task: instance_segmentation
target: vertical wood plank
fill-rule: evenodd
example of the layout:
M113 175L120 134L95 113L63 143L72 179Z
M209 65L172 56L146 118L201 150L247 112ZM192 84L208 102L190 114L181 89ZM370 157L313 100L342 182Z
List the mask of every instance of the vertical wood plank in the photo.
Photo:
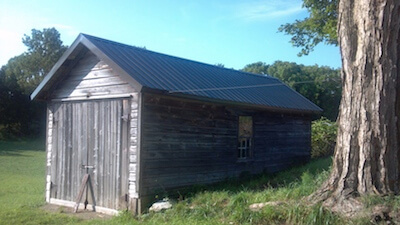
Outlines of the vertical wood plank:
M136 110L136 119L137 123L136 134L137 141L136 146L136 155L137 159L135 167L136 169L136 180L135 185L136 193L139 197L141 194L141 183L143 178L142 159L142 155L141 157L142 151L143 135L142 131L143 115L144 110L143 105L144 96L143 93L138 93L135 95L136 105L137 105ZM138 211L140 214L142 210L141 202L139 198L138 200Z
M104 146L105 140L105 133L104 129L105 129L104 125L105 117L104 108L105 108L103 100L99 105L99 151L100 159L98 167L99 167L100 175L99 173L98 190L99 195L98 198L98 204L104 206L104 202L102 197L104 194L104 182L103 184L104 179L103 179L105 171L105 149L104 151L105 145Z
M107 197L108 203L108 207L112 207L113 203L113 201L112 197L114 193L114 182L109 182L110 178L114 177L114 167L112 164L114 163L115 147L114 149L115 135L115 116L114 112L115 106L114 108L115 103L114 101L110 101L109 113L110 119L110 140L109 147L108 152L109 150L110 170L110 174L108 178L107 176L107 180L109 185L109 194Z
M59 153L60 151L59 158L59 177L57 189L58 189L57 195L58 193L58 198L63 199L65 199L63 195L64 185L64 173L65 162L64 158L65 152L65 137L64 118L65 106L63 103L61 106L59 121L59 135L58 139L59 143Z
M51 178L51 172L50 167L51 169L52 140L53 117L53 115L50 103L49 105L48 103L46 110L46 137L45 141L46 145L46 177L45 196L46 202L49 202L50 200Z
M108 208L110 204L108 196L110 195L110 186L111 184L105 179L111 175L110 166L111 162L110 161L110 156L111 136L111 132L110 127L111 123L109 109L110 111L110 102L108 101L106 102L105 115L105 123L106 131L105 129L106 136L106 140L105 157L106 155L105 162L105 168L104 187L104 196L103 194L104 201L104 205Z
M76 109L75 114L76 125L77 125L74 131L75 135L76 133L74 144L75 142L75 149L77 157L75 167L76 175L77 177L75 178L76 182L75 192L76 194L79 189L80 183L84 175L84 171L81 168L82 162L83 164L83 160L82 143L82 103L76 103L75 105Z
M51 187L50 198L55 198L55 189L56 179L57 169L56 171L57 161L56 155L57 153L57 127L57 123L58 113L57 108L56 108L58 104L54 103L50 105L51 109L53 112L53 119L52 140L51 159L52 163L51 164L50 171Z
M92 144L93 136L92 124L93 116L92 108L93 102L91 101L87 101L87 111L86 117L87 119L87 148L88 162L86 165L90 166L94 166L94 161L93 163L94 157L93 148ZM93 183L94 171L94 170L95 169L91 168L87 170L90 175L90 182ZM91 195L88 195L88 201L89 203L93 203L94 201L94 199L92 199Z
M121 164L121 192L119 197L120 201L119 204L118 209L122 210L127 208L128 206L126 201L125 203L125 195L127 195L129 190L129 180L128 182L129 176L129 155L128 144L129 144L128 140L129 140L128 136L129 130L130 108L130 103L129 99L125 99L123 100L122 101L122 114L121 137L121 158L120 156Z
M82 160L81 165L88 165L89 160L88 155L88 117L87 119L88 111L88 102L81 102L82 106L80 115L81 115L81 140L81 152ZM83 174L87 173L85 169L81 169Z
M98 186L100 166L101 165L99 162L100 157L99 152L99 129L98 125L99 115L99 106L98 108L99 103L97 102L93 102L93 117L94 115L93 124L94 144L93 143L94 149L94 153L95 157L94 164L95 168L93 177L94 181L93 186L94 186L96 202L97 200L97 203L100 195L100 187Z
M71 173L71 188L70 186L71 192L71 199L75 199L77 191L76 188L77 185L79 185L76 181L77 176L79 176L76 169L78 161L78 152L76 148L76 132L77 124L76 119L77 121L76 114L76 104L73 104L71 105L72 109L72 126L73 128L71 138L72 147L71 150L72 154Z
M71 200L73 200L71 189L72 182L71 178L72 174L72 160L73 162L72 155L72 128L73 130L72 123L72 104L68 104L67 106L66 119L67 122L66 127L66 132L67 130L66 137L66 169L65 167L66 175L66 186L65 191L66 199Z
M116 187L116 191L114 196L115 198L114 202L115 200L114 208L118 208L121 194L121 130L122 110L122 102L121 100L117 100L117 112L116 116L117 124L116 130L117 134L116 144L117 152L115 159L116 163L116 178L115 176L116 184L115 182Z

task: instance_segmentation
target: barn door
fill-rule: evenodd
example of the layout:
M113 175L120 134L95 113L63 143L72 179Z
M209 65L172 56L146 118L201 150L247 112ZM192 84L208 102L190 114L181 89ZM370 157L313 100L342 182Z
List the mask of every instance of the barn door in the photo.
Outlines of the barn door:
M74 102L62 103L54 105L54 125L51 177L53 186L51 190L51 198L70 201L74 201L78 193L80 184L84 175L88 172L91 176L97 206L113 209L119 209L123 207L128 187L126 182L128 170L127 144L128 142L128 125L129 99L112 100ZM89 195L89 205L93 202Z

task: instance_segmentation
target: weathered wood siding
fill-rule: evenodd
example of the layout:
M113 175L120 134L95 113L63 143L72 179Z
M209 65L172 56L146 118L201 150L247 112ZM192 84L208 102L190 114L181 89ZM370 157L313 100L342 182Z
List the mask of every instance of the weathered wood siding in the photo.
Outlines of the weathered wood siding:
M305 116L282 114L277 114L259 111L254 111L253 115L254 137L253 166L252 173L267 172L273 173L287 168L296 164L300 164L306 162L310 159L311 141L311 118Z
M190 185L217 182L229 177L238 176L243 172L258 173L264 171L276 172L292 165L309 159L310 151L310 120L303 117L269 113L262 111L231 107L217 104L205 103L197 101L182 100L151 94L143 94L143 99L141 123L141 172L140 193L144 196L171 189ZM254 146L252 159L242 162L237 159L238 116L245 115L253 116L254 130Z
M95 99L108 98L122 94L127 95L132 92L132 87L127 82L122 80L107 64L97 58L94 54L89 51L77 64L71 71L66 78L66 79L59 83L59 84L51 95L51 99L73 100L76 99Z
M49 128L51 134L51 145L48 143L48 153L52 158L47 160L50 168L49 175L51 184L50 193L50 198L65 200L70 201L75 201L83 176L87 171L80 166L85 165L94 166L94 169L89 169L94 187L95 199L98 206L113 209L125 209L127 204L125 202L128 192L127 174L129 173L129 162L128 151L129 139L122 139L128 136L130 124L129 118L130 106L130 99L115 99L111 100L53 103L49 107L53 118L53 123ZM93 201L89 198L90 203Z
M53 110L51 105L48 105L47 110L46 131L46 150L47 154L46 161L46 195L45 193L46 202L50 202L51 182L51 171L53 144L53 123L54 125L53 116Z
M129 173L126 180L129 184L129 198L138 198L138 184L137 186L138 178L138 149L139 139L138 135L139 123L138 117L139 113L139 94L137 93L132 96L132 101L129 109L130 117L130 131L128 139L130 144L129 149Z

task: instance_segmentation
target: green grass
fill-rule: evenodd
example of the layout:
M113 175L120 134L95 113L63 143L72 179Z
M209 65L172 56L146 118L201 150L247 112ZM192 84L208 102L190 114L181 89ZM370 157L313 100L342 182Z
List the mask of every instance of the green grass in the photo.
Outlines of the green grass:
M307 206L303 204L302 198L312 193L327 177L331 162L330 158L315 160L304 166L294 168L274 175L244 176L240 179L232 179L210 186L198 186L175 193L169 193L168 197L173 201L173 208L162 213L148 213L136 218L125 212L109 220L84 220L62 213L51 213L43 211L40 206L44 205L45 171L45 159L44 144L37 141L28 141L24 142L0 142L0 224L331 224L354 224L359 222L346 221L319 206ZM267 202L268 201L283 201L282 205L272 207L268 206L259 211L254 212L249 209L249 205L253 203ZM380 201L369 197L365 201L372 205Z
M57 224L74 223L78 221L77 219L61 215L47 213L38 208L44 204L45 172L45 160L44 143L37 141L21 141L19 142L0 142L0 224Z

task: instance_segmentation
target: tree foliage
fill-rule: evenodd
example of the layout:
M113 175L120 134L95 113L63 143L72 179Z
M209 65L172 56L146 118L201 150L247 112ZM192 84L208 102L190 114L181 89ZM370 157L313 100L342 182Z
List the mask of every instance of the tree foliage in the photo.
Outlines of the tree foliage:
M270 65L266 64L267 63L261 62L259 62L261 61L246 65L242 70L243 71L257 74L261 74L264 75L268 73L268 69Z
M277 78L322 108L324 111L322 115L331 120L336 120L338 113L339 105L341 97L341 86L340 71L329 67L321 66L306 66L290 62L277 61L270 65L260 62L247 65L243 68L243 71L269 75Z
M30 94L36 88L43 78L66 50L66 46L62 45L59 32L54 28L50 28L46 29L43 29L43 31L32 29L31 37L25 34L22 42L28 47L28 51L9 60L8 64L5 67L5 75L7 79L16 79L19 86L24 94Z
M337 134L337 126L336 122L333 122L324 117L319 119L312 122L311 130L312 128L311 137L311 158L318 158L332 155L335 147Z
M322 42L333 45L338 45L337 37L338 0L303 0L303 5L308 11L310 15L302 20L297 20L292 23L288 23L280 26L278 30L292 36L291 41L293 46L302 48L298 56L307 55L313 50L315 46Z
M32 29L31 36L25 35L22 41L28 47L27 51L20 55L10 59L7 64L0 69L0 139L15 137L25 136L31 133L38 133L40 124L43 124L44 118L44 105L40 103L31 101L29 96L65 51L67 47L63 45L58 31L54 28L50 28L41 30Z

